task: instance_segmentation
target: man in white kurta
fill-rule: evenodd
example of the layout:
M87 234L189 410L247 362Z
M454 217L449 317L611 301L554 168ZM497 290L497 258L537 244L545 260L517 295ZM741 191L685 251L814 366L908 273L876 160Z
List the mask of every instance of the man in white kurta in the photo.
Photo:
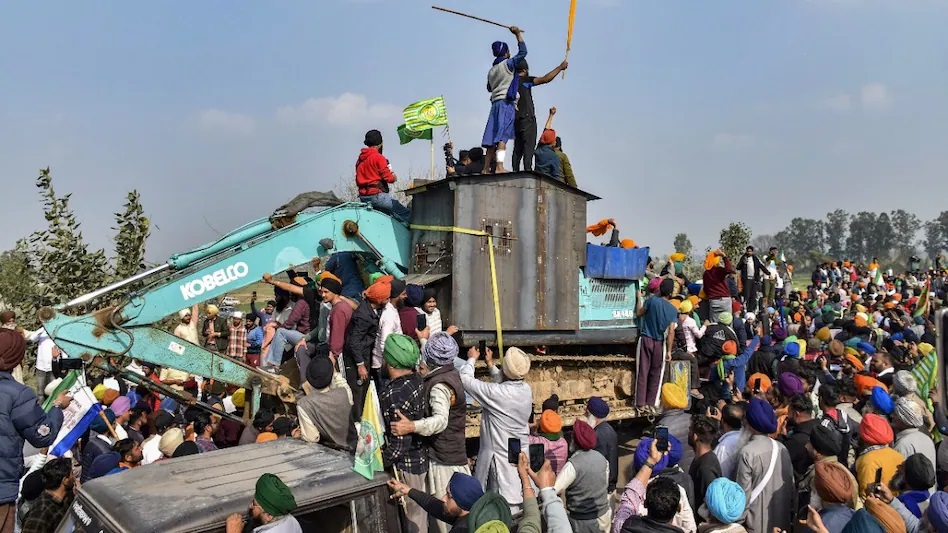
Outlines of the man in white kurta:
M481 381L474 377L474 365L480 355L477 348L470 348L468 362L460 370L461 380L466 392L482 407L480 433L480 446L475 471L476 477L487 490L495 491L505 498L515 515L519 513L523 501L521 481L516 466L508 463L508 439L517 437L521 442L521 449L525 451L529 444L528 420L533 408L532 392L530 386L523 381L530 368L530 358L519 348L511 347L506 351L501 370L493 363L492 352L488 350L485 358L493 383Z

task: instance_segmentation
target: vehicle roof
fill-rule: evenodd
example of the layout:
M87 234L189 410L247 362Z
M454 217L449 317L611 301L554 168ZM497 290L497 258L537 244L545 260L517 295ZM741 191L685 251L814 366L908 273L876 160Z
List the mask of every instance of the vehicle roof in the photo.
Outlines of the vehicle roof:
M497 174L470 174L450 176L439 180L416 180L417 185L403 191L407 195L419 194L429 188L434 188L460 182L488 183L492 180L505 180L523 178L533 178L542 181L583 196L589 201L602 199L597 196L577 188L569 186L564 182L550 176L534 171L516 171Z
M129 531L162 533L185 532L220 524L232 513L246 513L253 496L257 479L264 473L271 473L280 477L290 488L300 509L319 502L383 485L389 476L378 472L372 481L352 471L353 457L345 453L295 439L279 439L265 443L245 445L216 451L166 460L93 480L82 485L79 491L80 498L85 504L86 510L103 516L104 520Z

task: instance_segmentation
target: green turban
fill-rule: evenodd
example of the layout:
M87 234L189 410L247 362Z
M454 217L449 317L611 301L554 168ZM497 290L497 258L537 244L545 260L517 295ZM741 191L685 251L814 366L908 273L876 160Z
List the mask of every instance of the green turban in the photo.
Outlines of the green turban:
M509 529L506 524L501 521L497 520L493 520L484 524L475 531L475 533L509 533Z
M400 369L412 369L418 364L420 352L418 346L413 339L405 335L392 333L386 339L384 347L384 359L389 366Z
M467 518L469 531L477 532L481 531L488 532L499 532L504 531L509 528L512 523L512 519L509 506L505 499L496 492L487 492L485 495L478 499L472 507ZM487 525L486 529L482 528Z
M718 315L718 322L724 325L729 326L733 323L733 314L729 312L723 312Z
M256 482L254 498L264 511L273 516L284 516L295 510L297 505L294 497L288 486L278 477L274 474L266 473L261 476Z

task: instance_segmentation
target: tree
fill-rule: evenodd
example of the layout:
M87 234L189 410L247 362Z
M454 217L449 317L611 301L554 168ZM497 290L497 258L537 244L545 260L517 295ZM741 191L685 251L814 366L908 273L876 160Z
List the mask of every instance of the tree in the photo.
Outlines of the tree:
M812 251L818 251L822 252L824 245L824 229L823 222L818 220L797 217L793 219L787 227L782 233L781 237L784 241L781 245L785 251L796 257L805 257Z
M123 213L116 213L116 227L111 228L116 231L115 246L116 256L113 276L118 280L122 280L132 276L145 268L144 258L146 241L150 235L150 220L144 216L144 210L140 202L140 196L137 190L133 190L128 195Z
M917 243L916 239L918 232L921 228L921 223L917 216L902 209L891 211L891 222L895 237L895 247L896 253L899 258L906 258L914 255L917 251Z
M149 232L149 220L144 216L137 191L130 193L123 213L116 213L116 257L110 262L103 250L91 250L83 237L80 224L69 204L71 194L59 196L54 189L50 169L41 170L36 182L40 191L47 228L18 241L16 247L0 255L0 301L18 311L24 327L36 327L38 322L33 311L38 307L58 304L103 286L117 277L127 277L137 272L143 265L145 245Z
M867 261L873 257L871 252L873 238L874 240L873 232L876 226L876 214L864 211L858 213L851 218L849 226L849 235L846 240L847 255L852 259L858 261Z
M678 233L674 239L674 250L685 255L687 259L692 259L693 246L686 233Z
M728 227L721 230L720 235L720 246L727 255L732 258L737 258L744 252L752 236L751 228L742 222L731 222Z
M778 246L775 236L771 235L764 234L755 236L749 243L756 248L754 249L759 251L764 252L768 251L772 246Z
M945 239L941 225L935 220L926 222L924 226L925 230L925 237L922 243L925 251L929 258L935 258L939 252L945 249L943 244Z
M896 243L896 236L890 219L887 213L883 212L876 216L875 222L873 226L873 238L869 241L868 250L872 256L877 257L882 261L890 259L892 249Z
M840 209L836 209L826 215L826 221L824 222L825 236L825 244L829 255L837 259L843 259L846 249L846 234L850 219L850 215L844 210Z

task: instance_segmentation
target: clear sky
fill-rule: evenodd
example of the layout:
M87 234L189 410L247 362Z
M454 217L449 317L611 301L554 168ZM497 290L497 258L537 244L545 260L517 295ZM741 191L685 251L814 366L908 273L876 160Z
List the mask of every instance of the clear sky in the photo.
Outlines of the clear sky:
M386 153L400 177L428 172L428 143L398 146L395 132L404 105L442 93L447 101L452 136L457 146L477 146L490 105L484 86L493 39L514 40L507 30L433 11L427 2L404 0L238 2L221 0L194 2L16 2L5 4L0 22L0 182L3 186L0 249L44 225L34 183L38 167L51 166L58 191L71 193L86 236L97 247L109 246L111 220L129 189L137 188L155 225L147 257L158 262L268 213L300 191L329 189L349 178L366 129L378 128L387 136ZM731 0L725 1L579 0L568 75L534 91L537 109L559 108L555 123L582 188L604 198L589 205L589 220L615 216L627 236L662 253L670 253L674 234L684 230L698 249L715 242L720 229L733 219L747 222L757 234L778 232L793 216L818 217L835 208L877 211L903 207L928 220L944 209L948 191L948 46L945 39L948 0ZM568 0L438 0L443 5L523 27L532 71L539 76L560 62L565 49Z

